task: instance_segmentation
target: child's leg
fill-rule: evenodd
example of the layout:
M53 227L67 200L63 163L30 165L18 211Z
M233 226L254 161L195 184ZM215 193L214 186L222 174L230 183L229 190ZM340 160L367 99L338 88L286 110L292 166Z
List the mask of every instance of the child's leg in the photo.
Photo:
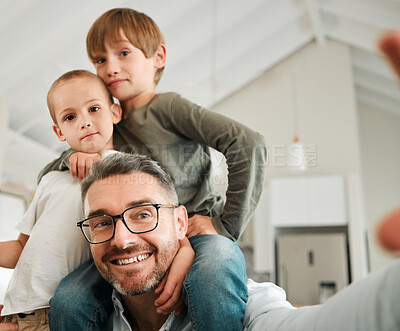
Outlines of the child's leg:
M184 284L183 294L193 326L194 330L243 330L243 319L248 298L246 268L244 257L236 242L234 242L227 238L219 235L198 235L189 238L196 255L193 264L186 277Z
M113 305L111 300L112 288L102 277L99 273L93 261L93 259L81 266L62 280L59 285L54 296L50 301L50 308L49 317L51 330L59 331L78 330L99 330L101 325L105 323L113 309Z

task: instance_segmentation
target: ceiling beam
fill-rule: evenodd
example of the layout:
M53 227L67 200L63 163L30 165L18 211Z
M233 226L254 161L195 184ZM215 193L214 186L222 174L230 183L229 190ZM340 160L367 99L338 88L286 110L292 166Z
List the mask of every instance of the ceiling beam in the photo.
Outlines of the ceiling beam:
M357 86L356 91L357 100L365 104L369 105L378 110L386 111L397 116L400 116L400 112L399 105L398 101L387 97L375 92L374 88L373 90L365 87Z
M306 4L308 11L312 27L313 27L314 34L318 43L321 45L325 44L326 40L325 34L323 30L322 25L320 14L316 4L316 0L306 0Z

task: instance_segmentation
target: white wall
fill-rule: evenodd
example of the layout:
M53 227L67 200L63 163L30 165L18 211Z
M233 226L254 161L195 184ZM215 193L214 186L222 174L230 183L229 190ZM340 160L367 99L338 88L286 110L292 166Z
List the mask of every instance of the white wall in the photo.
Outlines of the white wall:
M292 76L293 71L297 88L298 104L299 131L301 141L307 145L317 145L317 165L309 167L308 174L312 175L338 173L358 172L360 168L357 126L349 51L347 47L339 43L329 42L324 46L319 46L314 43L310 44L292 56L264 74L243 89L217 105L213 109L218 112L240 121L264 135L269 150L269 160L267 180L272 177L289 175L288 169L282 165L285 161L283 157L273 157L284 150L280 146L289 146L292 142L294 133L293 124L293 99Z
M316 164L311 163L304 175L341 174L345 176L350 175L354 177L360 176L360 156L358 132L358 122L355 103L349 50L347 46L334 42L329 41L321 47L315 43L311 43L261 76L246 87L212 108L218 112L240 121L264 135L269 153L269 163L267 167L266 188L271 178L292 175L285 163L285 157L277 156L277 152L282 154L292 142L294 134L293 115L293 97L297 95L297 103L300 140L311 149L316 147L316 152L310 153L309 157L316 157ZM250 223L242 242L246 244L253 243L252 227ZM293 87L293 76L296 84L295 94ZM353 214L362 215L362 212Z
M384 252L377 244L375 238L375 229L380 219L390 212L393 209L400 206L400 173L399 169L400 159L400 117L377 109L372 108L363 104L359 104L360 133L364 195L365 203L366 219L369 232L370 260L371 270L376 270L382 268L394 259L394 257Z

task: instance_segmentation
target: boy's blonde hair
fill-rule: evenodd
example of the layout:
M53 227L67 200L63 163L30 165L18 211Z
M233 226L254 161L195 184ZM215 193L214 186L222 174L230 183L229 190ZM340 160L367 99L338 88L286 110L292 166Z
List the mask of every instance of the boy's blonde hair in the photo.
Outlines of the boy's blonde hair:
M87 78L92 79L99 83L110 103L110 104L114 104L112 94L108 90L104 82L95 74L89 71L85 70L73 70L68 72L67 72L54 81L49 90L47 96L47 103L50 114L54 124L57 124L57 120L55 115L54 108L52 102L54 91L62 84L75 79L83 78Z
M129 8L116 8L108 11L101 15L93 24L88 33L86 41L88 55L93 64L95 54L99 52L105 52L105 41L117 41L121 39L121 32L124 32L130 43L143 52L146 58L152 57L155 53L160 44L165 44L164 37L159 28L153 20L145 14L141 13ZM164 67L158 69L154 77L154 83L157 85L162 75Z

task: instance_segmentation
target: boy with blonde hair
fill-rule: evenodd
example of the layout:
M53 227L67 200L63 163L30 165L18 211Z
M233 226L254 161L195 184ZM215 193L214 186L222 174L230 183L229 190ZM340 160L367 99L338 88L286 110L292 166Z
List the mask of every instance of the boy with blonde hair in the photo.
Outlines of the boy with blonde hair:
M68 274L89 260L90 254L88 245L75 225L82 216L79 181L66 172L53 171L44 176L37 189L34 198L22 220L17 227L21 232L17 240L0 243L0 267L15 268L4 299L4 307L0 313L4 316L2 323L16 322L19 330L49 330L48 312L49 308L49 301L54 294L59 282ZM48 107L54 123L53 129L59 139L68 143L74 150L102 155L113 149L113 125L121 120L121 107L114 103L112 97L101 79L90 71L76 70L65 73L55 81L48 92ZM180 281L173 287L180 287L193 259L193 252L187 239L182 244L179 254L179 271L173 275Z
M89 31L87 38L87 52L96 69L98 75L106 84L112 95L119 101L123 111L123 120L114 128L114 147L119 150L147 154L162 165L172 175L180 203L186 206L190 217L188 236L196 253L195 261L186 278L184 296L187 300L194 328L201 330L241 330L247 300L246 273L244 258L236 242L250 219L258 202L263 186L266 161L266 150L262 136L241 124L197 105L172 92L159 94L155 90L166 64L166 48L162 34L153 20L146 15L127 8L116 8L108 11L98 18ZM85 320L94 320L104 315L99 305L87 300L77 303L75 296L89 284L93 284L101 276L92 274L84 278L82 272L70 274L60 285L51 303L50 315L62 316L53 327L58 330L67 330L69 325L61 325L62 321L79 320L83 329ZM223 153L227 161L229 186L226 195L226 201L213 191L211 179L211 159L209 146ZM95 156L68 151L44 170L64 170L69 166L73 175L83 179Z

